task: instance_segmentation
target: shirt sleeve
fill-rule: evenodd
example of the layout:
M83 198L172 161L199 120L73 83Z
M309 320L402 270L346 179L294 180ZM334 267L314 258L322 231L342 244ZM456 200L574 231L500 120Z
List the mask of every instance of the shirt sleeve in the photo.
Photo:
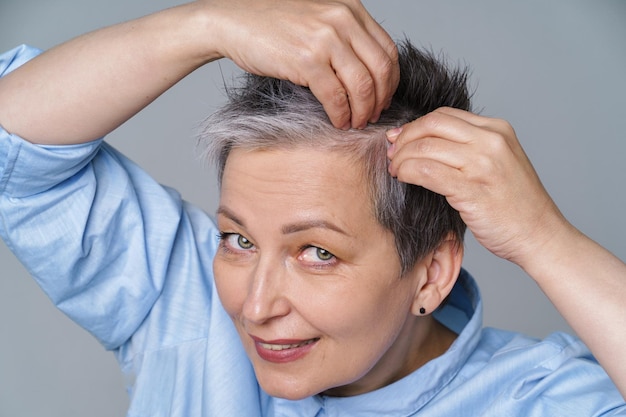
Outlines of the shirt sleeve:
M212 221L203 213L186 205L176 192L155 182L149 175L102 140L79 145L61 146L44 146L32 144L0 128L0 235L57 307L98 338L107 349L117 348L129 340L141 325L159 328L158 343L174 343L168 337L197 337L198 332L206 333L206 323L196 323L186 336L184 317L173 312L185 305L205 311L211 298L210 260L215 249L215 233ZM21 47L0 56L0 73L4 74L36 55L38 51L25 47ZM169 323L154 325L160 318L146 319L155 304L159 304L158 312L169 319ZM182 276L187 280L183 286L176 283ZM174 263L178 271L171 270Z
M25 45L21 45L0 55L0 77L4 76L41 53L39 49Z
M463 383L468 387L466 392L476 398L463 403L471 415L517 416L533 417L554 416L626 416L626 406L623 398L604 370L595 359L585 344L576 337L562 333L555 333L540 341L521 335L488 328L484 330L480 346L476 349L475 358L498 346L489 356L488 362ZM458 395L464 390L458 385L454 395Z

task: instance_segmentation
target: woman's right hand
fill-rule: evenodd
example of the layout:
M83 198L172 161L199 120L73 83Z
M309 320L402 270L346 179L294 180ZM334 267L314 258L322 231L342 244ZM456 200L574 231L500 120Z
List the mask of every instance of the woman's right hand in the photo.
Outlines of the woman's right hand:
M123 123L180 80L199 67L220 57L227 57L247 71L262 75L287 79L310 88L323 105L334 125L342 128L364 126L368 121L375 121L383 108L389 103L397 85L399 74L395 44L357 0L200 0L86 34L53 48L0 79L0 124L7 130L33 142L49 144L68 144L85 142L106 135Z
M382 111L390 102L399 80L399 70L395 43L376 21L371 17L359 1L295 0L201 0L200 3L211 9L211 19L220 28L216 42L222 54L233 60L236 64L248 72L289 80L297 84L309 87L323 105L334 125L339 128L364 127L368 121L375 122Z

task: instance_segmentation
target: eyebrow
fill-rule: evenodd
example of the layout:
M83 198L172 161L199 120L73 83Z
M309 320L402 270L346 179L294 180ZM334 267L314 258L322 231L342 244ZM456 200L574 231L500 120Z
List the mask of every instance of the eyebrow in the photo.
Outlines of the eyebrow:
M219 206L217 210L217 215L222 215L226 217L239 225L245 228L245 223L235 215L232 211L227 208L223 206Z
M283 234L290 234L299 232L315 228L321 228L331 230L347 236L351 236L342 229L336 225L330 222L322 220L307 220L309 221L304 221L290 224L283 226L281 230Z
M281 229L282 234L291 234L315 228L319 228L331 230L349 237L352 236L337 225L327 221L319 219L312 220L308 220L284 225ZM245 222L238 217L230 210L224 206L220 206L217 210L218 215L223 215L240 226L245 227Z

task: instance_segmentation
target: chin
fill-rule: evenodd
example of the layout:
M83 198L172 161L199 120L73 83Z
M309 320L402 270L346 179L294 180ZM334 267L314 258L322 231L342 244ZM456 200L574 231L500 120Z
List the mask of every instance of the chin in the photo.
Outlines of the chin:
M257 376L257 379L264 392L271 396L288 400L295 401L303 399L318 394L328 388L316 388L302 381L287 381L285 380L277 381L272 378L271 382Z
M300 400L317 394L321 391L318 390L313 390L306 387L291 386L289 387L277 386L273 386L267 387L261 384L261 388L269 395L275 397L284 399L294 401Z

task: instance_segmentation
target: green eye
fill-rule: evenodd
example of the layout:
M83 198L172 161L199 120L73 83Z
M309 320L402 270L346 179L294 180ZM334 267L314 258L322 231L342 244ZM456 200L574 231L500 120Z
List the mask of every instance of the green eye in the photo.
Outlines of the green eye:
M316 252L317 256L320 260L325 261L331 260L334 256L333 254L326 250L321 248L317 248Z
M242 248L243 249L248 249L252 248L253 245L248 239L241 235L238 235L237 242L238 246Z
M310 245L302 248L298 258L302 265L305 266L316 269L329 268L336 265L338 261L335 255L327 250L316 246Z
M220 240L220 246L226 249L236 251L246 251L250 250L254 248L254 244L249 240L245 237L237 233L220 232L218 236Z

